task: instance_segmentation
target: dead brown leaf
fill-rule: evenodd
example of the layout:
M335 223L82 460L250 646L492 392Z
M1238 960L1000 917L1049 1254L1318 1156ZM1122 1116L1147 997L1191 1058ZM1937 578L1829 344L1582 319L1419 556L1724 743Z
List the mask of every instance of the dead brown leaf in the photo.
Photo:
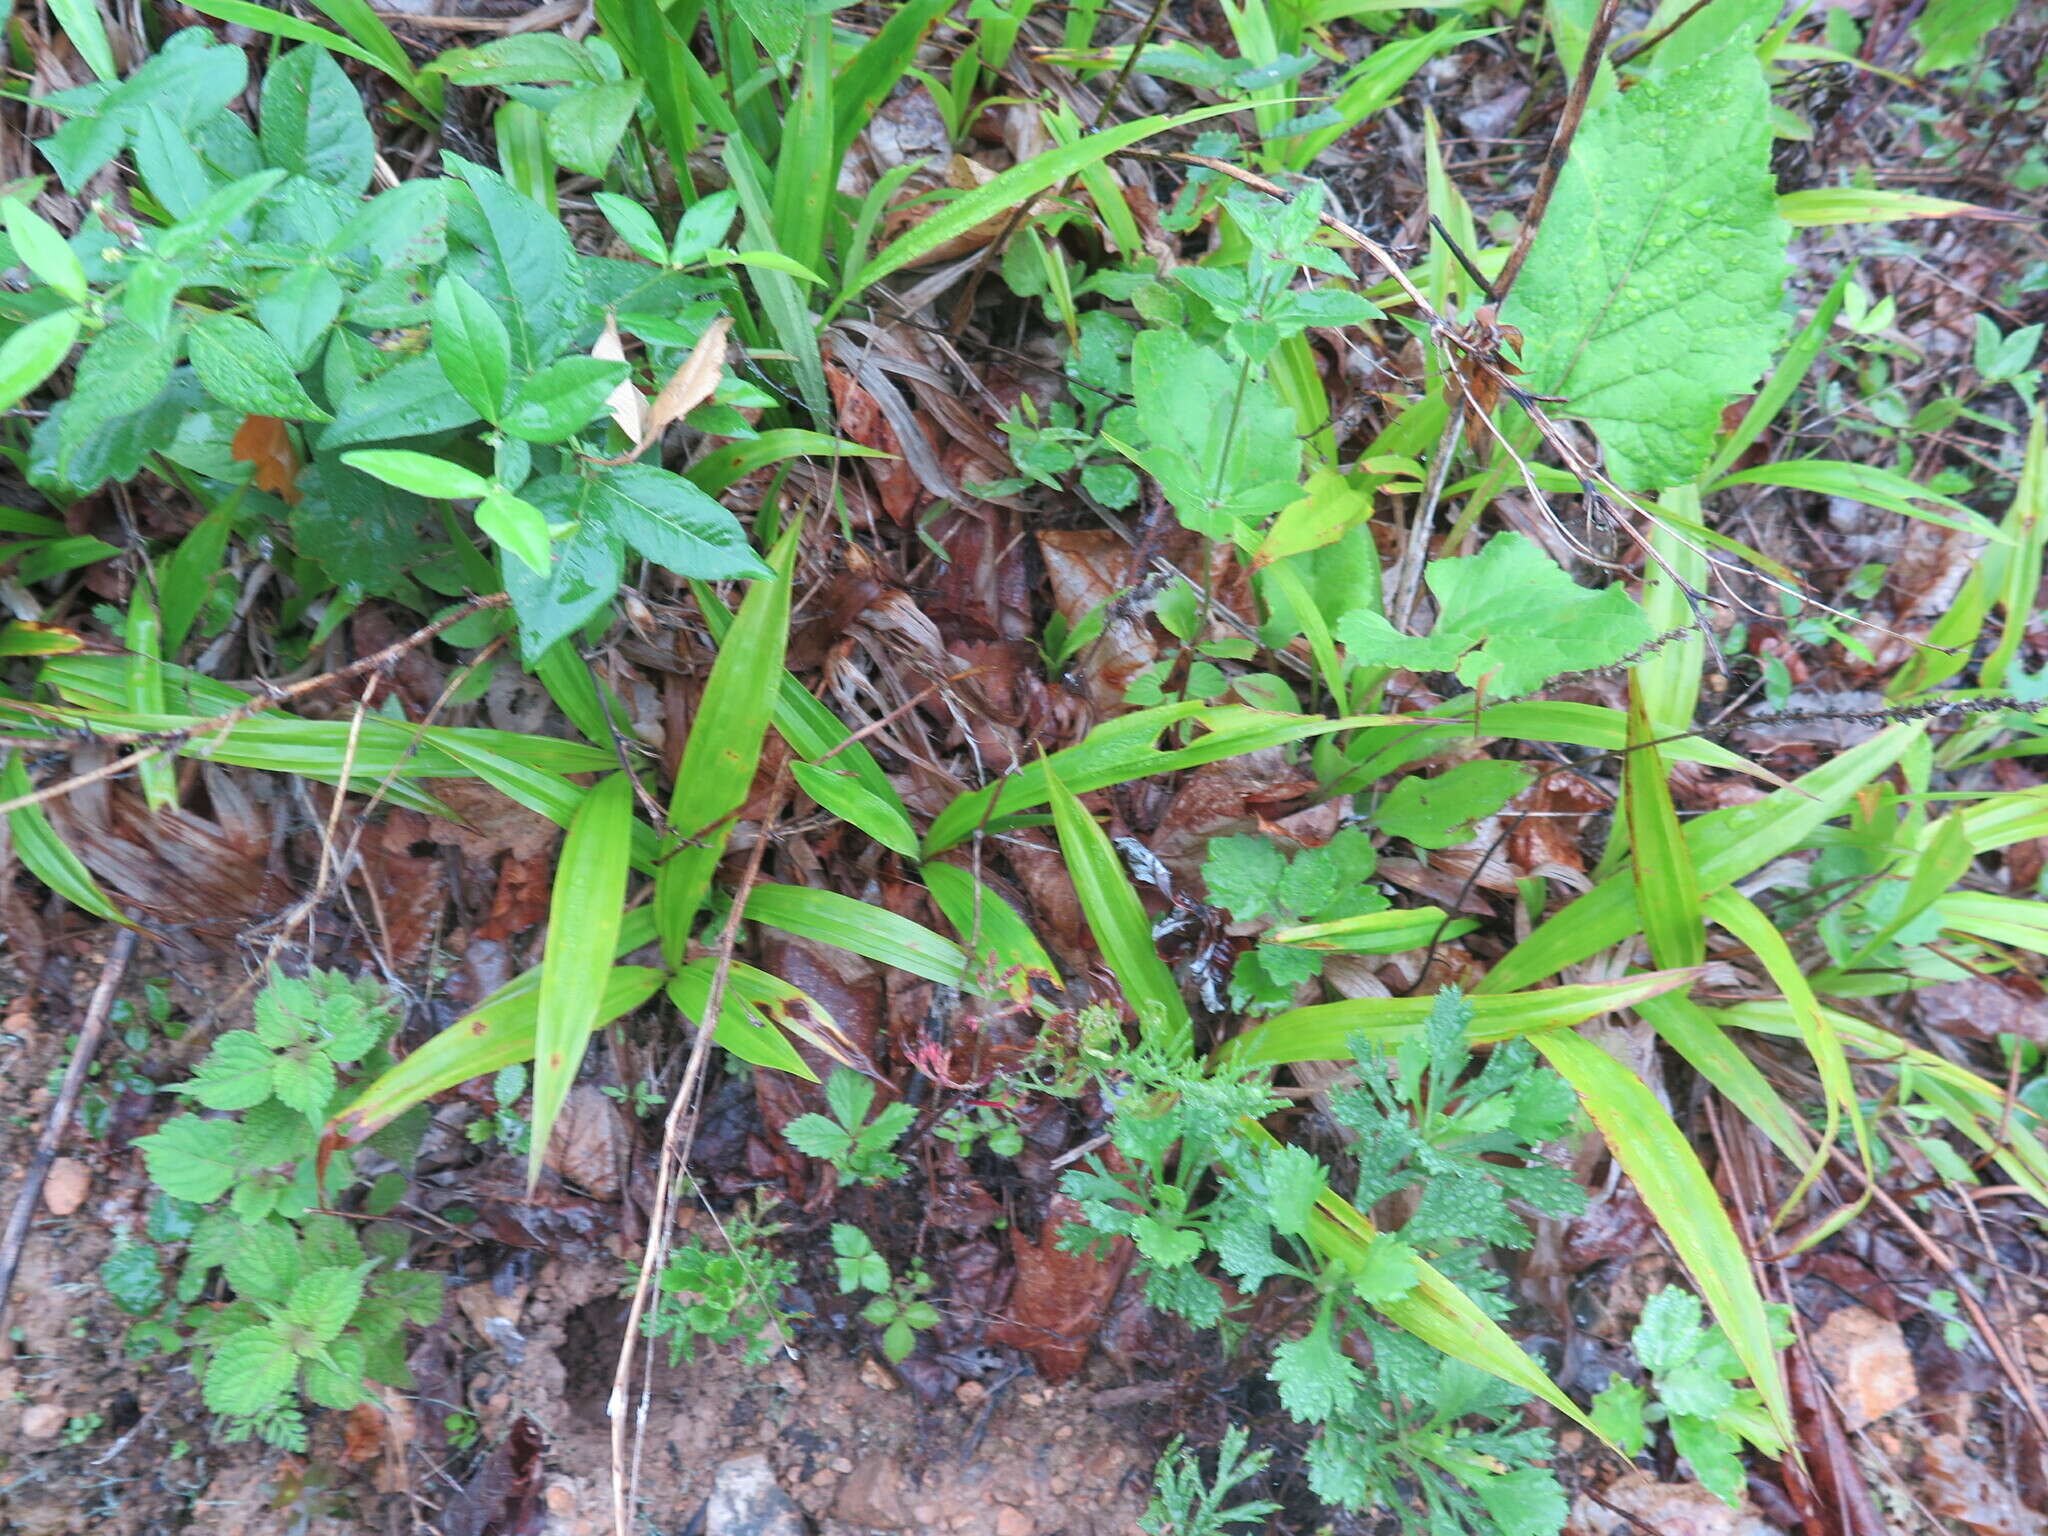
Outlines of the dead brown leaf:
M1969 1456L1960 1438L1940 1434L1925 1441L1921 1471L1922 1492L1935 1515L1957 1521L1980 1536L2043 1536L2048 1524L2020 1503L2016 1493L1981 1463Z
M1061 1226L1080 1219L1080 1206L1063 1193L1053 1195L1039 1240L1034 1244L1013 1227L1010 1237L1017 1274L1007 1314L988 1329L989 1342L1019 1349L1030 1356L1039 1374L1052 1382L1064 1381L1080 1370L1134 1252L1128 1239L1116 1238L1106 1260L1060 1250L1055 1241Z

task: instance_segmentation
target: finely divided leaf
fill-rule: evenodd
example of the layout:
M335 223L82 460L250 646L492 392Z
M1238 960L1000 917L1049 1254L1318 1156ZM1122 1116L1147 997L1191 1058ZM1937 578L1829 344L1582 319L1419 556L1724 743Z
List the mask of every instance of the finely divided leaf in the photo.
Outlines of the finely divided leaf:
M1749 40L1739 38L1695 64L1611 97L1586 115L1504 318L1521 328L1527 388L1570 399L1564 410L1593 424L1606 448L1610 476L1625 488L1657 488L1687 483L1706 464L1723 405L1753 390L1784 330L1780 311L1788 228L1778 217L1770 168L1771 108L1763 73Z

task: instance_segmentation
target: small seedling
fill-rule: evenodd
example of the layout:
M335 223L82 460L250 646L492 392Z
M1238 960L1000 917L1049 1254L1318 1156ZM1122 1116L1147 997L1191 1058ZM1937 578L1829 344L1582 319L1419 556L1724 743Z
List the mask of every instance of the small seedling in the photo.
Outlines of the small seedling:
M303 1451L308 1433L303 1401L344 1410L368 1399L370 1382L411 1386L403 1339L407 1322L424 1327L439 1317L444 1296L441 1277L400 1268L409 1244L406 1229L387 1222L360 1223L317 1212L316 1151L327 1115L358 1069L379 1069L389 1061L381 1046L398 1021L377 983L315 970L302 979L275 974L254 1002L252 1027L219 1035L191 1081L175 1089L221 1117L181 1114L138 1142L160 1194L146 1221L147 1243L123 1236L102 1268L102 1278L117 1306L141 1318L128 1335L131 1354L191 1350L207 1408L226 1417L225 1441L257 1438L283 1449ZM358 1183L351 1154L338 1150L327 1162L327 1197L337 1200ZM394 1160L410 1161L416 1126L377 1141ZM186 1250L171 1302L165 1298L163 1247ZM217 1271L233 1300L195 1308Z
M523 1157L528 1154L531 1142L531 1125L527 1118L517 1112L517 1105L526 1093L528 1082L527 1068L519 1063L503 1067L493 1078L492 1090L495 1109L466 1125L464 1135L472 1142L481 1145L496 1140L515 1156Z
M884 1183L902 1176L907 1166L889 1150L915 1119L916 1111L901 1100L885 1105L870 1123L866 1118L876 1093L873 1083L847 1068L834 1068L825 1086L831 1117L812 1113L795 1118L784 1129L785 1138L802 1153L830 1162L847 1181L854 1184Z
M989 1151L998 1156L1014 1158L1023 1150L1023 1132L1002 1106L985 1102L951 1108L933 1127L933 1134L951 1143L962 1157L970 1156L977 1144L985 1142Z
M882 1352L892 1364L899 1364L914 1351L916 1333L936 1327L941 1319L937 1309L922 1297L934 1282L920 1266L900 1281L895 1279L887 1262L863 1230L850 1224L836 1223L831 1233L840 1290L843 1295L867 1291L876 1293L861 1311L862 1320L882 1331Z
M1703 1323L1703 1308L1696 1295L1671 1286L1649 1298L1630 1340L1650 1380L1648 1384L1626 1381L1616 1374L1591 1403L1591 1419L1596 1428L1631 1457L1648 1445L1652 1424L1667 1423L1675 1449L1687 1460L1700 1484L1732 1507L1740 1507L1746 1477L1739 1454L1743 1440L1769 1456L1782 1454L1784 1446L1773 1428L1761 1395L1752 1387L1738 1386L1747 1374L1719 1326ZM1773 1317L1778 1348L1792 1341L1783 1315Z
M644 1119L660 1111L666 1103L661 1090L653 1080L642 1078L629 1085L606 1085L601 1091L624 1106L635 1119Z
M771 1252L766 1242L784 1229L765 1220L766 1199L751 1213L736 1210L723 1224L724 1247L714 1247L695 1235L670 1255L641 1328L646 1337L669 1339L671 1365L694 1360L699 1339L718 1347L741 1341L745 1363L756 1366L767 1362L784 1331L785 1312L780 1301L782 1289L796 1280L796 1264ZM629 1294L638 1276L628 1275L626 1289Z
M1224 1501L1238 1485L1262 1475L1272 1454L1269 1448L1247 1455L1248 1432L1241 1424L1228 1428L1217 1450L1215 1476L1205 1479L1198 1461L1178 1435L1166 1448L1155 1467L1155 1490L1145 1513L1139 1518L1139 1529L1147 1536L1226 1536L1232 1526L1256 1524L1282 1508L1275 1502L1259 1499L1226 1506Z
M97 1412L69 1418L61 1435L61 1443L67 1446L77 1446L85 1443L104 1426L104 1416Z

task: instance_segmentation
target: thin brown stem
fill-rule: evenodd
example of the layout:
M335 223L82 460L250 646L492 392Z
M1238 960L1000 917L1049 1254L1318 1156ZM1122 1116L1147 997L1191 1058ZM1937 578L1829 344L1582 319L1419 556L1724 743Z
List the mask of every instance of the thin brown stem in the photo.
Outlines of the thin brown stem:
M1586 47L1538 179L1538 184L1510 255L1492 289L1497 303L1504 303L1526 259L1583 116L1620 6L1620 0L1604 0L1589 34Z
M113 1001L138 939L133 929L124 929L114 940L91 998L54 1105L45 1120L0 1245L0 1340L6 1339L10 1295L36 1205L102 1038Z

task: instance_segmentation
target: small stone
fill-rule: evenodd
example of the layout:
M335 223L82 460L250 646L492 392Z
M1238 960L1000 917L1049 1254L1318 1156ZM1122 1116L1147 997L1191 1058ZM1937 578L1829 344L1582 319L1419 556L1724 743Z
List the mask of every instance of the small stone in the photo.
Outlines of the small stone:
M1919 1389L1911 1354L1898 1324L1858 1305L1837 1309L1809 1339L1814 1358L1837 1390L1847 1430L1859 1430L1914 1400Z
M59 1157L53 1161L47 1173L42 1194L43 1203L51 1214L62 1217L71 1215L81 1207L90 1189L91 1179L90 1171L85 1163L75 1158Z
M849 1459L843 1456L835 1456L829 1464L831 1469L842 1476L852 1473L854 1469L854 1463Z
M1037 1521L1022 1509L1007 1506L998 1511L995 1523L995 1536L1035 1536L1037 1529Z
M972 1408L978 1406L987 1396L987 1389L982 1383L970 1379L961 1381L954 1391L955 1398L963 1408Z
M1053 1474L1049 1480L1049 1493L1056 1498L1063 1498L1072 1493L1074 1486L1073 1479L1061 1474Z
M914 1519L922 1525L927 1527L938 1521L940 1514L939 1505L927 1502L914 1505L911 1512Z
M1744 1501L1740 1509L1731 1509L1712 1493L1695 1483L1662 1484L1649 1474L1638 1472L1627 1475L1608 1488L1597 1502L1581 1493L1567 1529L1585 1536L1635 1536L1646 1527L1664 1536L1785 1536Z
M63 1407L53 1403L40 1403L29 1406L22 1414L20 1432L25 1439L46 1440L55 1438L65 1427L68 1417Z
M754 1454L724 1460L716 1469L705 1515L705 1536L804 1536L804 1523L800 1510L778 1485L766 1455Z
M895 1391L898 1385L897 1379L871 1356L865 1356L862 1361L858 1374L860 1381L872 1390L883 1391Z
M574 1512L577 1501L575 1490L567 1484L559 1481L549 1484L545 1494L545 1502L550 1513L559 1518L565 1518Z
M892 1458L878 1457L863 1461L852 1469L839 1488L832 1510L838 1519L853 1527L893 1531L907 1528L908 1516L904 1503L903 1473Z

